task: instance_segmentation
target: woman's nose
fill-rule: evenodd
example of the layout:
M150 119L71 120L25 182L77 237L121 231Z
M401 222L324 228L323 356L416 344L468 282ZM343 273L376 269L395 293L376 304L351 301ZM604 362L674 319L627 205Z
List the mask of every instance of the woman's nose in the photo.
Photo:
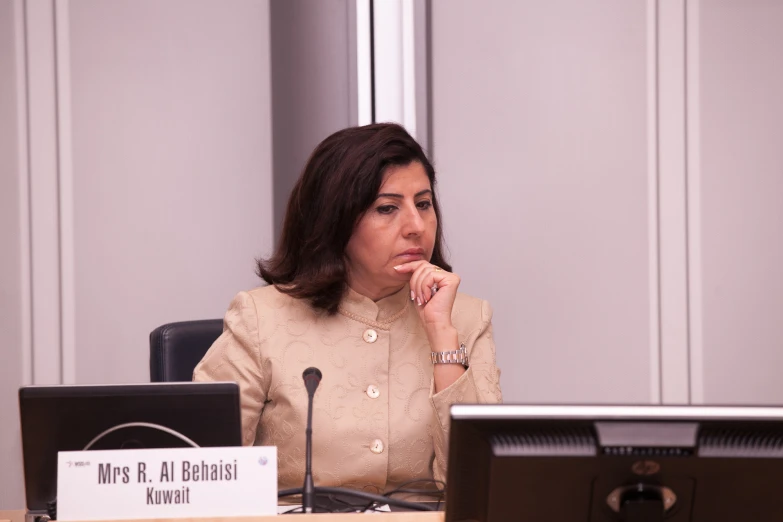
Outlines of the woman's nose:
M414 207L413 209L409 209L405 214L405 222L403 228L404 235L418 235L422 233L424 228L424 222L418 210Z

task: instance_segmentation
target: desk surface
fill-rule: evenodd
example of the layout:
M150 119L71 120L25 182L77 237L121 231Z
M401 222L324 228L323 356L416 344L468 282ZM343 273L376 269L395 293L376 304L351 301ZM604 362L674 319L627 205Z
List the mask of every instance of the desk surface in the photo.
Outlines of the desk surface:
M380 514L376 513L360 514L300 514L288 516L282 520L298 520L304 522L336 522L351 521L360 522L362 517L373 517L368 520L388 522L444 522L444 512L391 512ZM134 521L122 521L126 522L259 522L281 522L280 516L263 516L259 517L235 517L215 518L149 519ZM25 510L16 510L14 511L0 511L0 521L24 522Z
M0 522L24 522L25 514L25 510L18 510L4 511L0 510Z

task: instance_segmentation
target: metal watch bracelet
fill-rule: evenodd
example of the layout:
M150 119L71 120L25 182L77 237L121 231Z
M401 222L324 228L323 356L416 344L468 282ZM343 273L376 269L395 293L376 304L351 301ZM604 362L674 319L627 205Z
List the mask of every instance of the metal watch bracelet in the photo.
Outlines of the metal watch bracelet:
M460 343L460 346L458 350L447 351L443 352L431 352L431 360L433 364L461 364L467 367L468 365L468 354L464 343Z

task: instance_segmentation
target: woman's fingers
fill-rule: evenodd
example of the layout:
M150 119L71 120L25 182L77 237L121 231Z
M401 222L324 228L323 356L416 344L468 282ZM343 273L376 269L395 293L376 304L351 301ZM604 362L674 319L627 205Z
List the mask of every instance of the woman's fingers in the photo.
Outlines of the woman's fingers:
M444 278L436 278L436 269L442 272L442 270L430 264L426 264L419 267L414 273L412 280L418 299L420 305L427 303L433 296L432 287Z
M394 269L399 273L410 273L411 275L409 282L409 286L411 290L411 300L416 301L418 305L421 299L421 295L419 291L419 286L417 286L418 276L420 268L428 264L426 261L421 260L419 261L414 261L395 266Z
M423 296L421 290L421 284L420 284L422 269L425 265L422 264L418 266L416 270L412 273L411 279L409 283L412 290L414 294L414 299L419 306L424 304Z
M419 260L417 261L413 261L394 266L395 270L400 273L412 273L418 268L423 265L428 264L428 262L423 260Z
M439 281L436 277L439 272L446 274L443 270L433 265L430 269L426 271L423 278L422 285L423 294L427 302L434 296L433 288L437 287L438 281Z
M402 264L394 267L395 270L400 273L411 273L409 284L411 291L411 299L415 301L420 307L431 300L438 288L442 287L441 283L445 283L448 277L452 274L426 261L421 260Z

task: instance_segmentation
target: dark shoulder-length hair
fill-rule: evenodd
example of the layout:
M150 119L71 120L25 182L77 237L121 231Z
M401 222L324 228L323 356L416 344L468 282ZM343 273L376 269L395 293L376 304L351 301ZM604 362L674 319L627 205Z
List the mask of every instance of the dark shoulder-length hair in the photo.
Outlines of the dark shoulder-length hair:
M380 189L384 173L389 166L406 166L413 162L420 162L424 167L433 191L432 201L438 225L431 263L450 271L451 267L445 260L440 208L435 193L435 170L421 147L404 128L397 124L385 123L343 129L329 136L318 145L310 157L289 198L281 236L277 249L270 258L257 261L257 272L260 277L283 292L297 298L308 299L314 307L334 315L347 289L346 247L357 223L375 200Z

